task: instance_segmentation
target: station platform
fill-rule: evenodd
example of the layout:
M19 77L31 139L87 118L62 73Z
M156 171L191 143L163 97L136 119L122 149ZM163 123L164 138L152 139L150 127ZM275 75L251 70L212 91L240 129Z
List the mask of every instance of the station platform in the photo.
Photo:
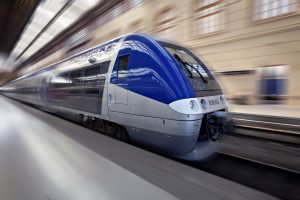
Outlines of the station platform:
M235 126L235 133L231 137L227 137L222 144L222 151L231 154L252 160L281 168L295 172L299 174L300 172L300 148L300 107L295 106L262 104L260 105L243 105L229 104L229 110L232 114Z
M252 115L256 115L272 117L274 117L295 118L300 119L300 107L298 106L281 105L277 105L271 104L273 105L268 104L252 105L245 105L229 104L229 111L234 113L238 113Z
M126 144L47 113L38 110L28 106L0 96L0 199L12 200L59 199L82 199L86 200L93 199L209 199L274 199L273 197L263 193L191 167L134 146Z

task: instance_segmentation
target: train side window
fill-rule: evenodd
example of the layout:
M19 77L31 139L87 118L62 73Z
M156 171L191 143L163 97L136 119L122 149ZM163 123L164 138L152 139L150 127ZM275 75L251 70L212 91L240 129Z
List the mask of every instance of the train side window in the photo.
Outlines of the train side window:
M108 72L109 64L110 66L110 61L104 61L106 62L102 62L101 65L100 74L106 74Z
M68 77L68 73L62 73L64 74L60 74L51 80L54 88L60 88L68 86L69 82Z
M80 85L81 71L74 71L70 73L70 80L72 85Z
M99 93L99 84L100 68L100 64L95 64L86 69L84 75L83 79L84 83L84 92L86 96L94 96L98 97Z
M90 83L97 82L99 79L100 70L99 65L95 65L97 66L87 69L86 69L85 73L84 82L86 83Z
M69 93L74 95L78 95L81 94L81 86L80 88L81 84L82 72L83 71L80 70L76 71L70 72L70 85L71 87L69 89Z
M118 78L122 78L126 79L127 75L128 66L129 60L129 55L125 55L127 56L122 56L118 58L118 67L117 76Z
M65 74L61 74L60 76L62 79L64 83L68 83L68 73L63 73Z

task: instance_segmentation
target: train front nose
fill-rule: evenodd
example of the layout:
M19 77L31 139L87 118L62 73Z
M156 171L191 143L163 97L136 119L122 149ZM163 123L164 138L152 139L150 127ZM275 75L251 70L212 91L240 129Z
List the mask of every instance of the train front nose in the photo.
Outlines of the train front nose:
M201 126L197 140L193 150L183 155L179 155L178 157L185 160L196 161L202 160L208 158L213 155L218 151L219 145L218 140L225 134L231 134L233 131L233 125L231 116L230 116L227 111L215 111L210 113L204 114L202 121Z
M215 141L222 137L225 134L232 134L233 130L233 121L231 115L226 111L218 111L211 113L207 114L206 127L207 130L206 130L209 137L212 141Z
M217 96L213 96L199 97L198 100L201 106L204 115L203 116L201 128L198 140L201 141L211 140L212 141L216 141L220 138L225 134L231 134L233 131L233 121L231 115L227 112L228 104L224 96L225 95L215 95Z

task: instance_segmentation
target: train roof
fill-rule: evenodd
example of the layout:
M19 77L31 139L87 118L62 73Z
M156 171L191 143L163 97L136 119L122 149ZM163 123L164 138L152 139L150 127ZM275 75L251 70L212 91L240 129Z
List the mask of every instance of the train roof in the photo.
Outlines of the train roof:
M147 35L149 34L137 33L131 33L129 34L125 34L112 39L106 42L100 44L96 46L92 47L80 52L70 56L58 62L50 64L45 67L41 68L31 72L19 77L18 78L8 82L9 83L10 83L37 75L46 71L53 68L53 69L59 64L69 60L77 57L85 53L87 53L97 48L104 47L114 42L118 42L123 39L130 36L139 36L149 40L154 40L159 43L167 43L175 46L179 46L179 44L178 44L173 41L167 40L155 36Z

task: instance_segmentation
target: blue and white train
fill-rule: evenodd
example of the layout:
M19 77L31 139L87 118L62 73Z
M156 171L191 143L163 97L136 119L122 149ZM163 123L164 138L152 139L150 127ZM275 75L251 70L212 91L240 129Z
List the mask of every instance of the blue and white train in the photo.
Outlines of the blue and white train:
M230 129L230 119L227 112L227 103L217 82L204 63L186 48L141 34L129 34L110 41L106 43L90 49L59 62L25 75L1 86L1 91L7 96L36 106L41 109L61 115L95 128L99 131L125 141L132 141L173 156L189 160L198 160L206 157L213 153L218 139Z

